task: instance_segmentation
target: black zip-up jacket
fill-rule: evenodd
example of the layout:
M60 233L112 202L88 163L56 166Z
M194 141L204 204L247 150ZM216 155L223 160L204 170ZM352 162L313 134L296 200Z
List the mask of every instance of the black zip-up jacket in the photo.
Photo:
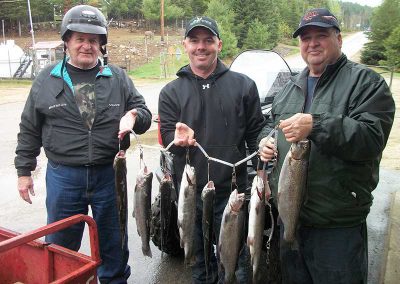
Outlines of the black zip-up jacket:
M225 67L219 59L216 69L207 79L203 79L193 74L189 66L182 67L177 74L179 78L169 83L161 90L158 109L161 126L160 130L163 143L166 147L174 138L175 127L177 122L185 123L194 130L196 141L204 148L208 155L231 163L235 163L246 157L245 142L251 151L257 150L256 140L259 133L265 124L264 118L261 111L260 102L256 85L253 80L242 74L231 71ZM233 168L226 165L210 161L209 173L210 180L214 181L217 193L230 194ZM190 165L195 166L198 190L202 189L208 180L208 166L207 159L197 147L190 147ZM174 165L179 184L186 160L185 148L172 146L171 151L175 154ZM238 191L244 191L247 179L246 163L236 168Z
M33 84L28 98L21 116L20 129L16 151L15 164L18 176L30 176L37 164L36 158L39 154L42 146L48 159L61 164L70 166L97 165L111 163L119 149L118 133L120 119L127 111L136 108L138 113L133 130L139 134L144 133L151 125L151 113L146 106L144 99L138 92L124 70L118 67L110 65L105 67L101 66L95 80L96 108L96 113L92 128L88 129L82 118L74 98L72 82L65 67L61 69L62 61L41 71ZM125 148L129 147L129 142L125 141ZM126 139L129 140L129 135L125 135Z

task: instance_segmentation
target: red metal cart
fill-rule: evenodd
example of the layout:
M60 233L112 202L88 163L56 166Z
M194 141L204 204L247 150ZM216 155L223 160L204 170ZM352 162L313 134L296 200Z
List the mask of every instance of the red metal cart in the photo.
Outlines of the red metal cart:
M80 214L59 221L27 233L21 234L0 227L0 283L4 284L15 283L33 284L56 283L70 283L76 284L97 283L97 276L96 269L101 263L98 246L99 247L97 230L97 226L94 220L89 216ZM57 232L79 222L86 222L89 228L91 256L85 255L54 244L50 244L36 239L43 236Z

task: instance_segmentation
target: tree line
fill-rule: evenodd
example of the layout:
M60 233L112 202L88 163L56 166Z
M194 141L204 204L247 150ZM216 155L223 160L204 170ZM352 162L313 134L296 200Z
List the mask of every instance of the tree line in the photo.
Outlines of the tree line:
M400 0L384 0L380 6L375 10L371 18L371 23L370 28L368 31L368 37L370 41L367 44L361 55L361 59L363 63L371 65L379 65L386 66L397 71L399 70L400 66Z
M400 21L399 0L384 0L381 6L374 8L353 3L334 0L164 0L164 18L166 25L178 27L184 26L189 19L197 15L207 15L217 20L224 45L221 57L231 57L237 54L240 50L256 48L269 49L274 48L279 42L296 45L298 41L291 38L292 33L297 27L300 19L306 10L316 7L325 7L329 9L337 16L343 31L368 30L370 42L362 55L363 62L369 64L388 64L389 59L393 65L393 56L398 54L400 28L396 29ZM124 21L146 22L146 28L158 29L160 22L160 0L43 0L39 1L33 0L31 6L33 22L39 22L59 20L66 11L77 4L87 4L95 6L102 10L107 16L109 20ZM0 13L0 19L4 19L10 26L16 26L20 20L24 24L29 23L26 1L4 1Z

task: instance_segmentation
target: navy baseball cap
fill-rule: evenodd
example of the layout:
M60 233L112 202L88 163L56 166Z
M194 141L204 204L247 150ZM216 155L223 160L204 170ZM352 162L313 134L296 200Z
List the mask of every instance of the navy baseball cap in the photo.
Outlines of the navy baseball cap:
M310 26L316 26L324 28L329 28L333 27L340 31L339 24L337 18L328 10L324 8L316 8L314 9L308 10L302 18L298 28L293 34L293 38L296 38L302 31L305 27Z
M186 27L185 34L185 38L186 38L191 30L197 27L202 27L206 28L211 31L211 32L220 39L218 27L216 21L208 17L204 16L199 16L201 17L195 17L191 19L188 23Z

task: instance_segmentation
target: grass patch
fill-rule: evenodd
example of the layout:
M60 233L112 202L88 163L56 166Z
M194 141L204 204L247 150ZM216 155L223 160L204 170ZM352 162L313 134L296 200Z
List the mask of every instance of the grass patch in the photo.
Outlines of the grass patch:
M23 87L32 85L32 80L28 79L0 79L0 86L9 87L16 87L20 86Z
M175 54L169 55L171 54L162 55L158 56L148 63L141 66L129 72L129 75L135 78L142 79L154 79L171 78L175 77L177 71L183 66L188 64L189 62L187 54L183 53L178 60Z

